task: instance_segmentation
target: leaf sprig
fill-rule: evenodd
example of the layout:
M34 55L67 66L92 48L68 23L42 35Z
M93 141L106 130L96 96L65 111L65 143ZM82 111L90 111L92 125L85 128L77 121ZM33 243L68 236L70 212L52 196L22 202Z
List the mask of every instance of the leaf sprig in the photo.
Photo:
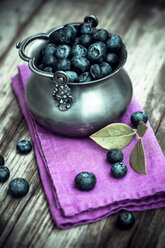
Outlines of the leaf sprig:
M137 129L133 129L129 126L125 124L121 123L115 123L108 125L97 132L91 135L90 138L96 142L99 145L104 148L108 150L117 148L118 149L122 149L130 144L130 143L133 138L136 134L139 139L132 151L130 157L130 163L133 170L141 174L147 174L146 169L146 162L144 149L141 138L144 137L145 134L148 128L146 124L142 121L140 121L138 127L137 125Z

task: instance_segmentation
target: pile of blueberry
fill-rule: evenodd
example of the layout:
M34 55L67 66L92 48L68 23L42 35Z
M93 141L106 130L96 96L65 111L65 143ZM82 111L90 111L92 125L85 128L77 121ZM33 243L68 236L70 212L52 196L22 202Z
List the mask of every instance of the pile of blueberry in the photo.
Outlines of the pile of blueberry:
M87 82L105 77L112 73L118 65L119 61L120 52L122 47L122 40L120 36L116 34L110 34L107 30L103 29L95 30L89 22L85 22L78 26L71 24L66 24L62 28L55 31L51 34L49 39L49 43L42 47L41 51L41 55L37 66L39 70L42 70L48 72L64 71L68 76L70 82Z
M29 184L27 180L23 178L16 178L12 180L11 180L9 184L9 191L11 195L15 198L19 198L24 196L28 193L29 189ZM20 154L28 154L32 149L32 144L30 141L26 140L22 140L18 142L16 146L17 152ZM10 175L10 172L8 168L4 165L5 163L4 157L1 154L0 156L0 183L7 181Z

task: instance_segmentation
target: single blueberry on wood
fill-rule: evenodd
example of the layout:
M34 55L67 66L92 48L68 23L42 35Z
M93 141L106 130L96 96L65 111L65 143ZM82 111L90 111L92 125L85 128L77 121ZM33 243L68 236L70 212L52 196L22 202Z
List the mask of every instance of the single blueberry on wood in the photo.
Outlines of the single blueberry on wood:
M66 71L64 72L68 75L69 79L69 83L70 81L71 83L74 82L79 82L79 78L77 73L74 71Z
M9 191L14 198L19 198L24 196L28 193L30 185L29 187L29 184L26 179L22 178L16 178L12 180L9 184Z
M100 65L101 71L102 71L102 75L103 77L107 76L112 72L112 68L108 63L104 62L103 61Z
M26 155L27 154L32 150L32 143L28 140L22 140L18 142L16 146L17 151L18 153Z
M127 211L123 211L118 215L117 220L117 226L122 229L127 229L131 228L134 224L135 223L135 219L132 213Z
M115 178L119 179L124 177L127 173L127 169L126 165L120 162L116 162L118 163L114 163L112 166L111 171L111 175Z
M42 49L42 53L41 51L42 55L42 56L47 55L54 55L56 50L56 45L54 44L48 43L50 44L46 44Z
M0 183L2 183L6 181L9 177L10 176L10 172L8 168L6 166L2 165L0 167Z
M90 73L93 79L99 79L103 77L102 71L99 65L97 64L93 64L90 68Z
M59 59L57 62L57 70L66 71L72 70L71 69L71 61L69 59L63 58L65 59Z
M74 56L71 61L73 69L79 73L81 73L89 70L90 66L90 63L86 57L80 56Z
M92 35L87 34L83 34L79 39L79 43L85 47L87 47L91 44L93 39Z
M116 34L112 34L108 39L106 43L107 47L109 52L117 52L121 49L122 45L122 40L120 36Z
M91 76L90 78L90 73L88 72L82 72L84 73L80 74L79 78L79 82L88 82L92 81Z
M43 55L42 62L43 63L45 67L55 67L57 62L57 59L52 55L45 55L44 57Z
M99 41L106 42L107 39L109 35L108 31L104 29L99 29L93 34L95 35L93 35L95 40Z
M74 56L86 56L87 54L87 49L83 46L80 44L76 44L78 45L73 46L71 51L71 55Z
M114 53L107 53L105 60L106 62L113 66L113 65L117 65L117 64L119 61L118 55Z
M95 187L96 181L96 176L91 172L82 172L78 174L75 178L75 184L78 189L83 191L87 191L91 190Z
M93 33L93 28L90 23L87 23L85 22L81 24L79 28L80 33L83 34L88 34L92 35Z
M91 61L93 63L100 63L104 61L106 54L107 49L105 44L102 42L98 42L91 44L88 49L88 54L87 56L90 62Z
M122 151L118 149L112 149L108 151L107 154L107 158L108 162L113 163L111 164L118 162L122 162L122 161L124 157L124 155Z
M148 116L145 112L141 111L136 111L138 112L134 112L131 116L131 121L134 126L137 127L140 121L143 121L145 124L148 120Z
M5 163L4 157L1 155L0 156L0 166L4 165Z
M56 53L56 57L61 59L66 58L68 58L70 55L71 51L71 47L65 44L57 46Z

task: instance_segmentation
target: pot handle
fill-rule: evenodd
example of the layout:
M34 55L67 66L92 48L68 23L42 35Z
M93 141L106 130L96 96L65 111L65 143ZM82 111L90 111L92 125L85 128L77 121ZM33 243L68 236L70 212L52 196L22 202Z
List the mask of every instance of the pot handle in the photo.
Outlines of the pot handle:
M28 44L32 42L33 40L38 39L49 39L49 36L43 33L41 33L39 34L33 35L28 37L21 42L17 42L16 44L16 48L19 49L19 56L24 60L28 62L29 62L30 59L34 59L33 58L28 56L25 54L25 50Z

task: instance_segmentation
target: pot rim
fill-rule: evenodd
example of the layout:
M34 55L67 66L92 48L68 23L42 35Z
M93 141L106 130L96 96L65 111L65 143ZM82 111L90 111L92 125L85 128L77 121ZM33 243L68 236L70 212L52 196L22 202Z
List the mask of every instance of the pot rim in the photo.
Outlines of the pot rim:
M37 39L43 39L48 40L53 32L58 30L64 27L65 23L64 25L57 26L49 30L48 32L44 33L39 33L28 37L24 39L22 43L18 42L16 45L16 46L19 50L19 56L24 60L28 62L28 65L31 71L38 74L38 75L48 77L46 78L53 79L54 77L54 73L46 72L43 71L38 69L35 64L36 59L25 55L25 49L29 43ZM120 71L126 62L127 58L127 51L124 43L122 41L122 47L121 49L123 54L122 58L117 67L112 73L105 77L99 79L86 82L67 82L67 85L77 85L81 86L82 85L86 85L100 83L103 81L112 77ZM67 23L76 26L78 26L84 22L75 22L73 23ZM66 75L64 71L63 73Z

